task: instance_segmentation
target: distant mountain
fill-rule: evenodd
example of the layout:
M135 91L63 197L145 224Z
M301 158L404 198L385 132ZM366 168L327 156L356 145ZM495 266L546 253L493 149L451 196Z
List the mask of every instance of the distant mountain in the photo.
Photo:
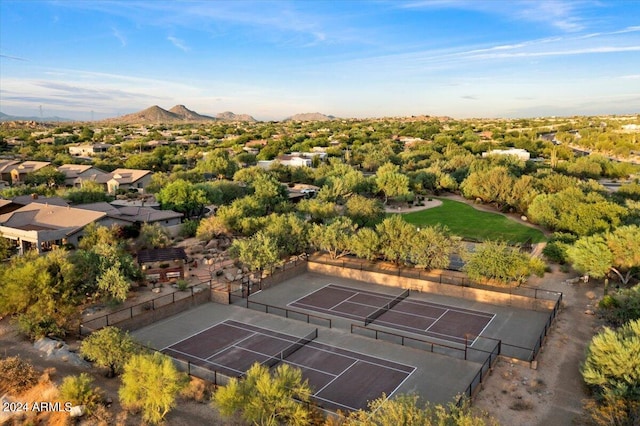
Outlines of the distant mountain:
M205 121L215 121L213 117L204 116L188 109L182 105L176 105L169 111L162 108L156 105L155 105L144 110L119 117L105 120L107 122L114 122L131 124L144 123L169 123L182 122Z
M208 116L199 114L194 111L190 110L183 105L177 105L172 108L168 111L175 114L187 121L212 121L216 118Z
M232 121L253 122L258 121L251 116L247 114L236 114L232 112L226 111L216 115L216 119L223 121Z
M75 120L55 116L51 117L46 117L24 116L16 116L10 115L0 112L0 122L11 121L25 121L48 122L70 122Z
M296 114L282 121L330 121L335 119L336 117L329 115L325 115L317 112L315 113L308 113Z

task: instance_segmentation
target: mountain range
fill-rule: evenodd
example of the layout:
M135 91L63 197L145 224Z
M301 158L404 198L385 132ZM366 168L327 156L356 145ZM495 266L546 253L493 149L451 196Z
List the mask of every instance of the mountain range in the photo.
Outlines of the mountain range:
M183 105L177 105L168 110L162 108L157 105L155 105L140 111L99 121L105 123L141 124L146 123L212 122L216 121L239 122L256 122L257 120L250 115L246 114L238 114L228 111L219 113L214 117L200 114L190 109ZM0 112L0 121L33 121L42 122L75 121L73 120L57 117L23 117L8 115ZM317 113L308 113L296 114L283 120L284 121L328 121L336 119L336 117L315 112Z

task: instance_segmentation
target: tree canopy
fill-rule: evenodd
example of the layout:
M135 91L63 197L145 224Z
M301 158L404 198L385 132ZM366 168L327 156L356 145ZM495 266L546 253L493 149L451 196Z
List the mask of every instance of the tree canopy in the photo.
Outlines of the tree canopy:
M272 375L266 366L256 363L249 369L242 379L231 378L226 386L219 387L213 397L213 403L224 416L231 417L238 414L249 423L264 426L277 426L282 424L303 426L309 424L311 414L303 403L308 401L312 392L307 381L302 379L302 371L287 364L278 365Z

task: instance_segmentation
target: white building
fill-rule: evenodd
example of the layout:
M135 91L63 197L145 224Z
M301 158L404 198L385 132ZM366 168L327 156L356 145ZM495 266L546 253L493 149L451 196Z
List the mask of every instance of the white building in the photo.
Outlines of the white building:
M482 157L485 158L491 155L512 155L517 157L522 160L526 161L530 159L530 154L527 150L518 148L508 148L510 149L498 150L493 150L486 152L482 152Z

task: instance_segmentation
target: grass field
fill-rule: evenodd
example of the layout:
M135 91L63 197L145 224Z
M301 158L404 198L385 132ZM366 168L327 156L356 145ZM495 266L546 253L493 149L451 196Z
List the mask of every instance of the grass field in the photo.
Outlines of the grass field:
M494 240L498 239L510 242L525 243L530 237L533 243L545 241L546 239L541 231L522 225L499 214L479 211L464 203L442 199L442 206L416 212L403 214L404 219L408 222L417 226L431 226L439 224L446 226L452 234L468 239L483 240Z

